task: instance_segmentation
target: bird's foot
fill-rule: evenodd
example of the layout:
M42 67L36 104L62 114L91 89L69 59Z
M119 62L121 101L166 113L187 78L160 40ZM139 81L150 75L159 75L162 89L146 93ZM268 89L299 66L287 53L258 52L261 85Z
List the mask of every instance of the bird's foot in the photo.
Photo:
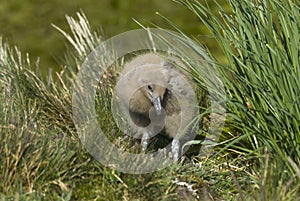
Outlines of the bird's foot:
M180 144L179 140L174 138L172 142L171 150L172 154L173 161L177 163L179 159L180 148Z
M147 148L150 136L149 132L145 131L143 134L141 141L142 148L142 152L145 152Z

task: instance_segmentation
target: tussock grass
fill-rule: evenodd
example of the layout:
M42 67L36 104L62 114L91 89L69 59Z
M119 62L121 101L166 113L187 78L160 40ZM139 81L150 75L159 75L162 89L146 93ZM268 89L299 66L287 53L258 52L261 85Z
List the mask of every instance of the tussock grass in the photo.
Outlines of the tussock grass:
M228 64L219 66L223 76L223 81L226 86L229 97L228 106L231 112L227 115L232 119L230 127L238 129L242 134L247 136L246 140L250 142L249 151L256 150L262 146L267 146L269 151L276 153L285 161L289 155L294 160L299 161L300 140L299 137L300 130L299 121L299 99L300 95L299 68L300 27L298 19L300 15L298 6L292 1L285 2L273 1L268 2L236 1L230 1L230 5L233 13L228 14L219 6L222 17L222 21L212 14L210 10L196 1L192 1L189 3L183 3L198 15L198 16L206 25L211 30L227 58Z
M219 7L221 19L217 16L207 7L197 1L176 1L187 7L197 15L211 32L226 56L227 60L226 64L217 63L228 95L227 110L227 124L224 134L231 142L227 142L221 151L239 153L251 158L269 158L271 165L263 165L263 177L267 176L270 179L261 181L260 188L262 195L258 197L262 200L269 200L271 196L273 200L292 199L286 191L280 191L281 182L294 187L291 191L299 196L299 181L295 175L298 171L295 165L300 163L300 118L299 114L300 83L299 79L300 29L299 19L300 15L299 6L295 1L229 1L232 13L227 13L215 0L215 4ZM264 156L264 149L268 150L268 154ZM272 185L278 187L269 190Z
M58 28L66 37L74 47L74 52L68 55L64 71L55 75L49 74L46 81L33 69L39 66L30 62L27 55L23 56L16 48L12 49L4 42L0 42L0 110L0 200L122 200L277 200L298 200L300 196L300 149L299 82L300 78L299 65L300 39L299 8L294 1L281 2L277 1L230 1L231 13L227 14L220 6L221 19L212 13L208 7L193 0L188 1L177 1L192 10L212 32L227 59L226 63L214 61L222 77L227 96L227 117L222 139L214 155L203 157L191 155L178 164L151 174L139 175L122 174L99 164L85 151L78 138L72 121L71 104L72 83L76 78L76 74L86 56L103 40L99 34L92 32L83 13L78 14L76 18L66 17L70 26L71 36ZM98 104L106 111L110 111L110 106L105 100L111 96L110 89L117 72L106 72L102 85L106 89L98 94ZM100 112L99 122L107 122L105 130L109 133L114 129L111 116L104 112ZM203 77L195 71L194 77Z

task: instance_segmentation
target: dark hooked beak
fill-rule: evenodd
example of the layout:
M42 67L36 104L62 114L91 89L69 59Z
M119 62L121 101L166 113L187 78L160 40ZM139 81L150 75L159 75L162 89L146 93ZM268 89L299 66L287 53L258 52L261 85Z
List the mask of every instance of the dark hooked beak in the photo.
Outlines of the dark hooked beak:
M157 97L157 98L153 100L153 103L155 110L158 116L159 115L160 115L162 110L160 97Z

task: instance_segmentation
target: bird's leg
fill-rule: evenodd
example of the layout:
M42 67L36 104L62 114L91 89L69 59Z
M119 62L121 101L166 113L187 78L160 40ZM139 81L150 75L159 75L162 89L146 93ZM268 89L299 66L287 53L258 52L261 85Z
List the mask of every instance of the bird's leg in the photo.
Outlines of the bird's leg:
M179 139L174 138L172 142L171 150L172 152L173 161L176 162L179 160L180 146L180 144Z
M148 131L145 130L143 133L142 139L141 140L142 148L142 152L143 152L147 149L148 143L150 136L148 132Z

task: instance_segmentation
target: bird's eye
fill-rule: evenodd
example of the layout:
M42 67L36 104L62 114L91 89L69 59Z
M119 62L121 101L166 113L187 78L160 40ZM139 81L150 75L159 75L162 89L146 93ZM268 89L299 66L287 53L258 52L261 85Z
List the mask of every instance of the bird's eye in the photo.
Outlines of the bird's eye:
M153 87L150 85L147 86L150 91L153 92Z

